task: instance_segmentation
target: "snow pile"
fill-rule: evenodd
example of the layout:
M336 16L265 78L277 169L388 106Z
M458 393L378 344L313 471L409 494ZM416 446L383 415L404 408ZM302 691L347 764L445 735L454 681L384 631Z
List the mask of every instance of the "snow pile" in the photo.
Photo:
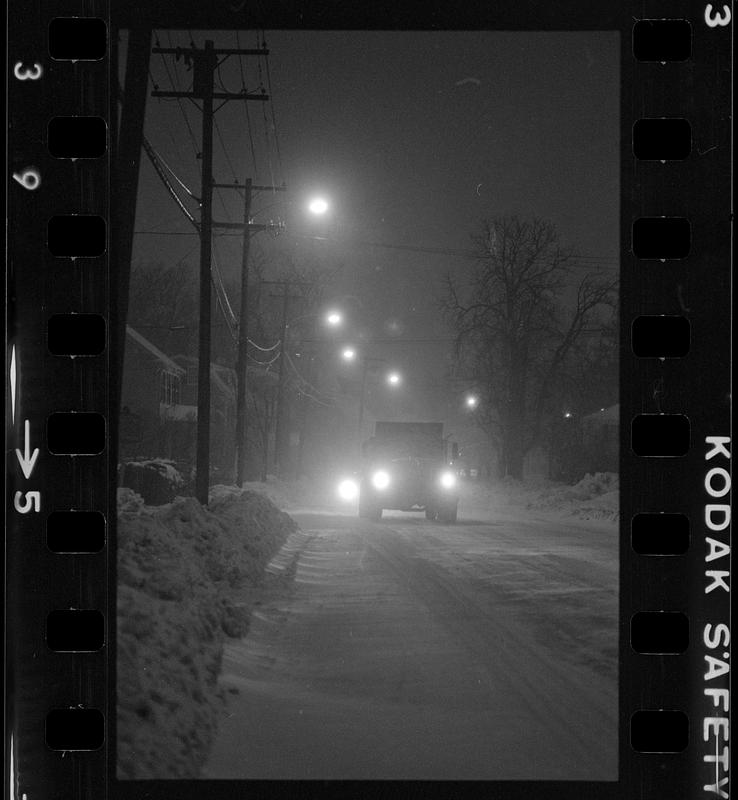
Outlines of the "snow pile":
M122 486L134 490L143 497L145 502L151 505L162 505L172 501L185 485L185 480L173 461L166 459L141 459L127 462L119 466L119 481Z
M617 520L619 516L619 477L617 473L599 473L587 474L576 485L554 485L540 491L532 496L525 507L533 509L551 509L572 516L588 519Z
M225 636L244 636L248 628L249 608L232 604L229 599L238 587L258 586L266 564L297 526L289 516L279 511L264 495L231 487L215 487L208 509L192 498L176 498L172 503L155 508L145 506L141 497L127 488L118 492L118 776L129 779L196 778L208 753L222 705L222 695L217 686Z
M460 491L462 504L470 508L502 510L512 513L518 512L522 509L538 512L551 512L559 515L616 522L619 517L619 478L616 472L586 474L576 485L568 485L542 478L518 481L509 478L490 484L462 484Z

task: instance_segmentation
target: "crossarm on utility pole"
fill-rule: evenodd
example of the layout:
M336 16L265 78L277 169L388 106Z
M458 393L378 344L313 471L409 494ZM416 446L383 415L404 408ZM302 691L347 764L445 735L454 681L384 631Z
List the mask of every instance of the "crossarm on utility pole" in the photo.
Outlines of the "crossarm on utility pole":
M260 94L244 93L213 92L211 98L221 100L245 100L268 101L270 95L259 93ZM157 97L179 98L202 99L202 94L194 92L172 91L162 91L156 90L152 92L152 96Z

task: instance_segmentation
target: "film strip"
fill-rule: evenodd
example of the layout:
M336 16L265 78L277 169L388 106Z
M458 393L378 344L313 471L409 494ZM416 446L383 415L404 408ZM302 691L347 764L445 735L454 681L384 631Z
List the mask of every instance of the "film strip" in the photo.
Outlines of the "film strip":
M200 794L203 782L127 782L115 778L115 501L121 368L134 215L120 212L135 206L146 88L135 76L154 29L237 29L244 17L233 11L153 3L144 10L90 1L78 15L61 1L34 6L11 4L9 40L9 226L6 443L8 771L12 798L127 796L171 797ZM438 11L432 27L522 30L571 29L619 29L621 34L621 366L620 731L619 776L617 783L527 782L490 783L494 796L729 797L730 575L731 122L732 12L728 5L684 1L664 9L657 4L591 9L575 4L541 14L529 5L491 10L473 19L469 12ZM377 8L361 12L332 9L330 28L423 28L431 24L426 10ZM297 20L282 6L267 13L269 27L321 27L325 18L306 13ZM228 796L237 789L222 782L208 783L208 791ZM449 796L450 788L428 783L423 794ZM311 789L322 796L347 789L324 783ZM380 790L367 784L351 790L366 796ZM456 785L453 796L480 789ZM126 31L126 52L118 49L121 30ZM119 106L119 79L126 100Z

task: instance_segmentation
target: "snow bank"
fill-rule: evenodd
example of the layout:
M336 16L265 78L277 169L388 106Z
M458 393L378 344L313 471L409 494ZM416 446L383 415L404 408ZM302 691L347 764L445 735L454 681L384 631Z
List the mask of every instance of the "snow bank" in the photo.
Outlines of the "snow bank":
M172 503L156 508L145 506L142 498L130 489L118 490L118 730L118 777L130 779L196 778L207 755L215 732L223 698L217 685L225 636L244 636L248 628L249 608L228 602L235 588L259 585L266 564L297 525L262 494L233 487L215 487L207 509L192 498L176 498Z
M128 461L119 465L119 485L132 490L142 496L146 503L152 505L161 505L171 502L177 494L181 494L186 482L177 468L175 462L167 459L139 459Z
M550 486L532 495L526 507L534 509L548 509L585 519L598 519L616 521L619 516L619 476L615 473L602 473L588 474L573 486L563 485Z
M616 522L619 518L619 477L615 472L588 474L574 486L542 479L519 482L509 478L490 485L478 484L466 484L461 487L462 501L471 506L512 510L524 509L538 512L545 511L564 516Z

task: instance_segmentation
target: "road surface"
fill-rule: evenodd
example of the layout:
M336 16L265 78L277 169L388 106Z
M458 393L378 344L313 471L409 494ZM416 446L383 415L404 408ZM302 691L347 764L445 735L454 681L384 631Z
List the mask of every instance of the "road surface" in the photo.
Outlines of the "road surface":
M230 698L203 778L361 779L617 780L617 621L618 533L616 524L509 516L463 517L454 527L426 521L422 515L387 512L380 522L359 521L354 515L306 511L291 512L301 526L274 560L269 571L283 579L270 582L254 614L249 635L226 646L222 680Z

